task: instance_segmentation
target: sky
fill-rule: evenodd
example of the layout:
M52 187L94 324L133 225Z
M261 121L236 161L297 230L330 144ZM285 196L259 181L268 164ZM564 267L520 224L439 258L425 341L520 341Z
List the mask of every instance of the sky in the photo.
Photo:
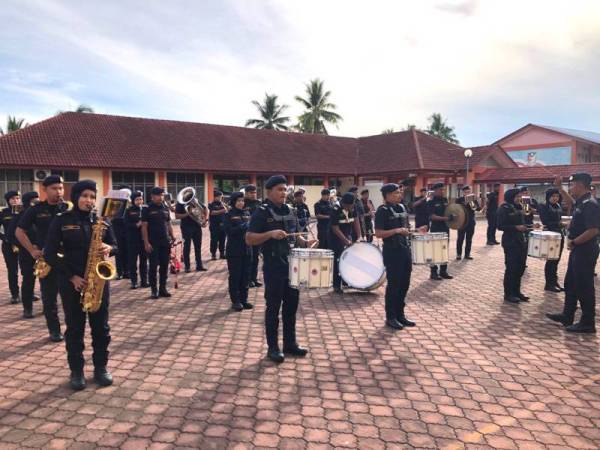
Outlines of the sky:
M206 0L202 1L114 0L95 1L67 0L3 0L0 16L0 127L11 114L33 123L84 103L99 113L243 126L246 120L258 116L251 100L262 100L265 93L277 94L293 121L302 111L294 96L304 94L305 84L314 77L322 79L343 119L338 128L329 126L330 134L355 137L377 134L388 128L400 130L410 123L424 128L431 113L440 112L455 129L462 146L486 145L529 123L533 123L600 132L600 1L466 0L365 1L341 0Z

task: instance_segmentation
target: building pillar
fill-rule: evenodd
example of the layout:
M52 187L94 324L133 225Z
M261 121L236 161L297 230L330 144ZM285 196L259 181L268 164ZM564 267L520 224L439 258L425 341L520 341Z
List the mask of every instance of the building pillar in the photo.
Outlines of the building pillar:
M323 179L323 187L325 188L329 188L329 176L324 176Z
M256 186L257 184L257 175L255 174L251 174L250 177L250 184L252 184Z
M213 201L214 197L214 185L213 174L211 173L206 173L205 177L206 195L207 199L207 203L209 203Z
M158 171L158 183L157 185L166 189L166 176L165 171ZM174 194L172 193L171 193L172 195Z
M576 140L572 140L571 143L571 164L577 164L577 142Z
M289 175L287 176L288 184L289 185L294 185L295 187L295 179L294 175Z
M103 192L103 196L106 196L108 193L110 185L110 180L111 176L110 175L110 171L106 169L105 168L102 172Z

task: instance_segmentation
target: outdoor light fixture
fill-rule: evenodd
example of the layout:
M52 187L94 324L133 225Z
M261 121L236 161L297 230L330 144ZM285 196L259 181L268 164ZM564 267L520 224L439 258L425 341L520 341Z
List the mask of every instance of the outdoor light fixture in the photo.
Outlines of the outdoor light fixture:
M470 158L472 157L473 153L471 149L465 149L464 153L463 153L466 159L466 174L464 182L465 187L468 183L469 163Z

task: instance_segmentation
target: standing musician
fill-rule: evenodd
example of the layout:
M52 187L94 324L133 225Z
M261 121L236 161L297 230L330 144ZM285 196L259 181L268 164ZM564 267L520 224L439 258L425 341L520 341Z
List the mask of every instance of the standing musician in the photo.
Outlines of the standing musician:
M350 192L346 192L341 199L340 206L335 206L331 209L328 233L328 243L329 247L334 253L334 266L333 281L334 293L343 294L342 285L342 279L339 270L339 258L346 247L352 245L353 233L360 236L360 226L356 216L355 201L355 195Z
M149 256L150 261L149 268L149 282L151 290L151 299L157 299L160 297L172 297L167 288L167 282L171 243L175 240L170 217L170 208L164 204L164 189L160 187L153 187L151 190L151 201L147 207L143 208L142 217L142 233L145 249ZM159 286L157 289L157 268L159 272Z
M373 219L375 215L375 208L372 202L369 198L369 189L365 189L361 191L361 202L364 213L364 223L363 221L364 229L361 237L365 238L370 244L373 240L374 231L373 228Z
M487 201L485 209L486 211L486 218L488 223L487 234L487 240L486 245L496 245L501 244L496 240L497 220L497 215L499 203L499 198L500 184L496 182L493 186L493 191L487 194Z
M364 218L365 212L361 201L358 194L358 186L351 186L348 191L350 193L354 196L354 204L353 208L354 216L358 224L357 231L353 227L351 231L352 235L352 242L356 242L362 235L362 225Z
M412 256L408 241L410 234L410 225L407 211L401 202L403 197L403 187L393 183L389 183L382 186L381 191L385 203L378 207L375 219L375 233L378 238L383 240L383 257L386 270L387 283L385 297L386 325L391 328L398 329L415 326L415 323L407 319L405 313L405 298L409 288L412 268ZM428 225L423 225L420 230L425 232Z
M83 390L86 386L84 371L84 339L86 316L88 316L91 330L93 352L94 380L99 386L110 386L113 382L112 376L107 368L109 354L108 347L111 340L110 329L108 323L110 295L109 282L105 282L100 308L95 312L85 313L82 308L81 299L82 291L88 283L86 269L92 236L92 225L96 222L95 214L91 213L95 205L97 191L95 182L91 180L83 180L74 184L71 191L71 200L74 205L72 210L57 214L51 225L48 235L48 240L44 249L45 258L58 274L60 291L66 323L66 345L68 364L71 371L70 385L73 390ZM116 242L111 226L109 224L103 235L103 242L99 250L102 257L106 258L117 251ZM64 254L64 258L58 258L59 246Z
M119 249L119 252L116 254L115 259L117 270L117 279L119 280L124 278L126 279L130 278L129 273L129 265L127 235L127 228L124 217L117 216L113 218L112 223L113 232L116 238ZM130 192L128 185L121 185L116 188L119 190L125 190Z
M568 230L568 238L567 247L570 251L567 272L565 278L565 300L563 312L559 314L548 314L547 316L552 320L563 324L568 332L587 333L595 333L595 302L594 271L599 254L598 239L598 234L600 230L600 207L591 194L591 176L586 173L576 173L570 177L570 192L575 201L572 217ZM582 311L580 321L573 325L578 302L580 303Z
M227 263L229 275L228 280L229 292L233 310L238 311L245 309L252 309L253 305L248 302L249 279L251 258L251 248L245 243L245 236L247 231L250 218L248 211L244 209L244 194L241 192L235 192L230 195L229 201L230 209L224 217L224 230L227 235L226 248Z
M46 200L38 203L27 209L19 220L15 234L22 247L36 260L43 256L43 250L52 219L60 212L64 212L66 204L62 200L64 192L63 179L58 175L50 175L42 182L46 195ZM43 308L51 341L58 342L63 340L58 314L57 298L58 294L58 282L56 270L50 270L49 274L40 280L42 295ZM31 241L27 232L35 228L34 241Z
M290 252L291 237L295 243L305 247L314 245L317 241L307 240L298 235L290 235L296 229L296 221L292 211L285 203L287 184L287 179L282 175L276 175L271 177L266 181L267 199L264 204L259 207L251 219L246 237L246 243L253 246L262 245L266 304L265 319L265 325L268 348L268 358L277 363L284 362L284 353L296 356L305 356L308 350L299 346L296 339L296 316L299 300L299 291L289 286L289 269L288 256ZM278 339L279 312L282 307L283 327L283 354L280 350Z
M131 283L131 289L137 289L138 285L137 283L138 259L139 261L139 272L142 289L150 286L148 283L148 260L144 245L144 241L142 235L142 212L144 208L144 200L142 191L134 191L131 196L132 205L127 208L124 219L126 228L127 253L128 261L129 275Z
M419 228L425 225L429 227L429 214L428 210L427 203L430 198L426 187L420 189L420 196L416 197L413 202L412 206L415 214L415 226Z
M321 189L321 199L313 205L316 219L317 217L317 236L319 243L319 249L328 249L328 241L327 239L328 227L332 206L330 198L331 196L329 189Z
M561 240L559 258L555 260L547 260L545 264L545 290L558 293L565 290L558 284L558 275L557 270L564 246L564 225L561 221L563 210L561 205L562 197L559 189L555 188L551 188L546 191L546 203L539 206L539 213L540 219L546 230L559 233L561 234Z
M261 250L261 246L251 246L251 259L249 271L249 287L259 287L263 285L258 279L258 271L259 257ZM257 189L255 185L249 183L244 190L244 199L245 209L251 217L256 210L262 203L257 197Z
M527 187L523 185L520 189L522 196L521 207L523 211L525 220L525 224L531 227L533 224L534 219L534 215L538 213L539 206L537 201L531 197ZM527 202L522 197L528 197Z
M504 300L511 303L527 302L530 299L521 292L521 279L525 270L527 255L527 242L526 235L528 228L525 223L525 219L520 207L522 193L519 188L514 188L506 191L504 197L505 201L498 210L497 217L497 228L503 232L502 239L502 246L504 251L505 257L504 292Z
M220 259L225 259L225 243L226 235L223 229L223 220L224 216L227 212L227 208L223 202L223 192L216 190L214 192L214 199L208 206L210 213L209 219L210 241L210 251L212 260L216 260L217 247L219 250Z
M298 220L299 230L297 231L303 232L307 232L310 218L310 212L308 206L305 202L304 191L299 191L294 192L294 205L296 213Z
M445 187L444 183L437 183L432 186L433 192L433 196L427 203L428 210L430 217L431 224L429 228L431 232L440 232L447 233L449 239L449 228L447 222L451 219L444 215L448 202L447 198L443 196ZM430 279L435 280L450 279L454 278L447 273L447 263L439 266L439 275L437 265L432 265L431 270Z
M464 229L458 230L457 245L457 260L461 260L463 243L466 236L465 251L465 260L471 260L474 258L470 256L473 236L475 232L476 221L475 218L475 212L481 210L481 207L473 194L469 186L465 186L462 188L463 196L457 199L456 203L463 205L466 211L467 219L467 224Z
M0 226L3 230L0 234L0 239L2 242L2 252L6 266L9 288L11 295L10 304L18 304L20 300L19 293L18 274L19 266L18 262L19 256L19 251L18 247L11 244L6 236L10 224L16 220L22 207L19 191L12 190L5 193L4 197L8 206L0 211Z
M191 271L191 265L190 258L192 242L194 247L194 251L196 271L206 271L203 265L201 256L202 234L202 228L206 226L206 219L201 224L192 218L186 209L186 205L178 202L175 208L175 218L180 220L180 225L183 242L183 255L185 270L186 274ZM202 208L204 218L208 217L208 210L204 204L198 201L199 207Z

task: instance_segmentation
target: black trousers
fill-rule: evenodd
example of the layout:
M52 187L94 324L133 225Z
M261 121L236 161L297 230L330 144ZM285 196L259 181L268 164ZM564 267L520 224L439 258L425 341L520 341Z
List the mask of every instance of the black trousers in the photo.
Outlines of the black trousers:
M249 281L258 281L258 273L259 257L261 250L261 246L252 246L251 251L249 269Z
M339 260L345 248L333 248L334 255L333 278L333 287L336 289L340 289L343 281L339 270Z
M465 250L465 256L470 256L473 236L475 231L475 222L469 224L462 230L458 230L457 243L456 250L457 256L462 255L463 244L466 237Z
M527 255L527 248L526 244L521 246L515 246L503 247L505 256L504 292L504 296L516 296L521 293L521 279L525 270Z
M365 228L363 231L363 237L366 238L367 242L371 243L373 240L374 235L373 222L371 217L365 217L364 222Z
M443 229L437 229L434 227L432 227L431 232L442 232L447 233L448 237L447 238L447 245L449 245L450 235L449 230ZM441 264L443 265L439 265L439 273L442 274L447 274L447 264ZM433 265L431 266L430 267L431 271L431 275L437 275L438 273L438 265ZM437 222L433 222L434 225Z
M487 233L487 241L488 243L497 241L496 240L496 238L497 220L495 212L494 214L489 214L486 216L488 224Z
M398 319L405 318L404 310L405 308L405 298L409 289L412 269L412 256L409 247L399 247L397 248L384 248L383 252L384 262L386 269L387 284L385 294L385 305L386 319Z
M279 349L278 340L279 312L282 308L283 336L283 343L284 347L292 347L296 345L296 314L299 302L299 290L289 287L288 271L275 271L265 266L263 273L265 284L265 297L266 301L265 320L265 326L267 342L269 349Z
M117 242L117 245L119 250L115 256L116 267L118 275L123 276L128 274L128 242L127 236L124 230L115 230L115 234Z
M47 326L50 333L56 332L60 332L60 324L58 316L58 276L57 269L53 268L47 276L40 280L44 315L46 319Z
M106 367L109 355L108 347L111 340L110 329L108 324L110 291L109 283L105 283L100 310L94 313L83 313L80 302L80 294L67 279L60 282L60 289L66 325L65 339L69 368L73 371L82 371L85 361L83 356L86 316L89 317L91 331L93 352L92 356L94 367L98 369Z
M11 293L11 297L15 298L19 296L18 273L18 267L19 255L13 251L12 247L13 246L5 242L2 242L2 252L6 266L10 293Z
M136 237L129 236L127 244L128 270L131 281L137 283L138 277L138 260L139 262L139 276L142 283L148 283L148 258L144 248L143 241Z
M191 262L190 261L191 247L193 243L196 268L202 268L203 266L201 256L202 235L202 231L203 230L199 229L192 232L186 232L183 236L184 241L183 246L183 254L184 264L186 269L190 269Z
M327 226L322 226L324 227L317 226L317 238L319 242L318 248L321 249L328 249L328 237Z
M562 255L563 250L564 246L564 236L562 236L561 239L559 259L555 260L548 260L545 264L545 285L548 287L552 287L558 285L558 270L557 272L559 262Z
M149 265L149 283L152 290L157 290L157 269L159 273L159 285L160 289L166 289L168 273L170 253L170 245L156 245L152 244L153 248L149 258L150 262Z
M25 249L21 248L19 252L19 264L22 276L21 293L21 299L24 311L31 312L33 307L33 300L35 280L33 269L35 261Z
M564 282L565 294L565 301L563 314L569 319L573 319L576 311L578 302L580 303L582 312L580 322L585 325L595 325L595 298L594 273L599 251L597 243L594 240L594 243L574 248L569 255L568 266Z
M224 256L225 252L225 248L226 234L224 231L222 226L217 227L210 227L210 252L212 256L216 256L217 248L218 248L220 256Z
M248 290L251 259L251 255L237 256L230 257L228 254L227 259L227 263L229 275L228 280L229 294L232 303L246 303L248 298Z

